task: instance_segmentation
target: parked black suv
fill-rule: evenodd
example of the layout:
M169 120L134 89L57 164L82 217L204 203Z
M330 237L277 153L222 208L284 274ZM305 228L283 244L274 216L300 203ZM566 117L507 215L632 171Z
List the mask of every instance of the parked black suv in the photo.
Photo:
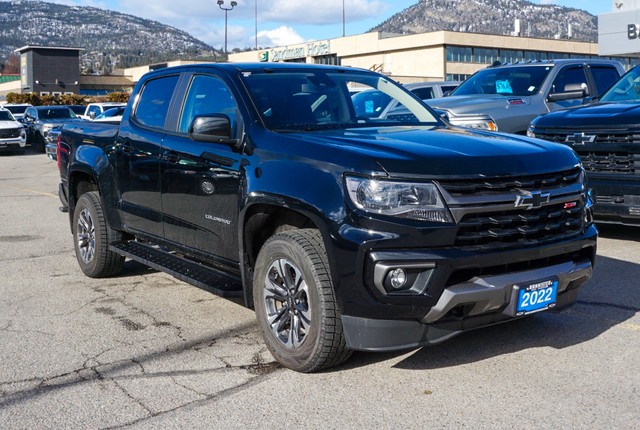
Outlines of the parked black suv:
M594 215L598 222L634 225L640 225L640 67L636 67L626 74L604 94L587 105L538 117L532 123L528 132L529 136L569 145L577 152L586 171L595 204Z
M368 71L338 67L284 64L224 64L167 68L146 74L135 88L120 125L86 123L65 125L60 139L61 197L68 207L78 263L90 277L112 276L120 270L126 256L223 296L240 295L254 308L267 345L278 362L297 371L312 371L343 362L353 349L376 351L416 347L445 340L463 331L506 321L539 311L566 307L575 301L580 286L591 277L598 233L592 223L582 167L574 152L564 146L510 136L450 127L411 93L382 75ZM399 102L410 113L396 120L357 116L348 90L353 87L378 89Z

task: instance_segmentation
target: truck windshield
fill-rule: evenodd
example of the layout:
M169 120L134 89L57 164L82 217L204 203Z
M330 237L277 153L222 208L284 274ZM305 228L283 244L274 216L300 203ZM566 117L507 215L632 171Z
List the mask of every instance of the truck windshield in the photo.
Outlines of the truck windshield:
M10 111L6 110L0 110L0 121L14 121L14 119Z
M454 96L463 95L496 94L508 96L529 96L538 93L542 84L554 65L544 65L542 66L526 66L500 67L484 69L473 75L465 81L450 95Z
M26 106L5 106L5 109L9 110L11 113L16 114L23 114L26 110L28 106L24 105Z
M77 117L70 109L66 108L58 108L56 109L43 109L39 111L39 118L44 119L72 119Z
M271 70L245 71L240 74L253 102L266 126L273 131L307 131L329 129L410 125L443 125L436 114L407 91L392 81L376 74L345 71L340 69L330 70L275 69ZM388 101L396 100L408 110L407 114L396 118L377 117ZM348 92L350 88L366 88L369 90L352 95Z
M640 102L640 68L636 67L623 76L608 90L600 97L599 102L615 102L638 103Z

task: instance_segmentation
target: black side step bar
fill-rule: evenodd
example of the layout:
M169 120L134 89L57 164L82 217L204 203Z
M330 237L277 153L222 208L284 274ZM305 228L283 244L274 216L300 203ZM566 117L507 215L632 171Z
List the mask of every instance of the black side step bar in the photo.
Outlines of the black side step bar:
M224 297L243 297L241 280L217 270L186 259L155 247L134 241L110 243L109 250L155 269L169 274L181 280L212 293Z

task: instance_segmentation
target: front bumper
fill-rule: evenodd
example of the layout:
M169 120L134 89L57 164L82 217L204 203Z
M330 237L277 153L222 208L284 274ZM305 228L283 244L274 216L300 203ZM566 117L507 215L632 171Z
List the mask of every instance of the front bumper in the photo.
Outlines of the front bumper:
M18 138L11 138L9 139L0 139L0 151L12 151L18 149L24 148L26 145L26 140Z
M45 152L48 157L52 160L57 160L57 142L60 131L56 128L45 133Z
M603 175L593 174L588 176L589 180L589 185L592 190L592 197L595 203L593 210L595 220L600 223L640 226L640 175Z
M449 286L445 289L435 306L420 320L389 320L347 316L342 317L343 327L348 347L356 350L379 351L415 348L420 346L442 342L462 332L503 322L517 318L516 313L518 286L540 279L558 278L558 286L555 310L559 310L572 304L577 298L578 288L592 276L592 263L588 258L580 261L571 261L543 268L492 276L476 277L469 281Z

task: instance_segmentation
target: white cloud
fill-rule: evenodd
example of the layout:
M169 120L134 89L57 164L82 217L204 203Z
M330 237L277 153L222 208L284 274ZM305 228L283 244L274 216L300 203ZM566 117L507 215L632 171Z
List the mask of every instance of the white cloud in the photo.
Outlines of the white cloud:
M255 18L255 7L257 3L257 15L260 29L277 28L260 32L258 38L259 46L272 46L299 43L305 40L293 29L303 25L319 26L342 23L343 1L345 8L345 16L347 23L383 16L390 7L391 0L237 0L237 4L232 11L228 12L228 45L230 50L234 47L251 47L255 44L253 23ZM218 6L216 0L153 0L149 1L131 0L45 0L52 2L76 6L95 6L158 21L182 30L216 48L224 47L224 13ZM230 0L224 0L226 8L230 6Z
M253 20L255 16L255 1L257 1L259 22L275 22L285 24L325 24L341 22L343 0L244 0L238 0L237 5L229 14L229 19ZM224 14L214 0L191 0L187 1L163 0L154 0L141 4L140 0L118 0L119 9L131 14L161 21L170 20L180 20L186 17L197 17L201 19L211 19L220 20L224 19ZM389 4L381 0L344 0L346 21L352 22L380 15L388 8ZM230 7L230 0L225 0L225 7Z
M286 23L313 24L326 24L342 22L342 12L343 0L326 0L322 1L312 0L300 0L296 1L286 0L274 0L261 14L259 10L259 19L266 21L274 21ZM388 4L377 0L344 0L346 20L351 22L380 15L388 8Z
M292 27L282 26L281 27L271 30L262 31L258 32L258 46L280 46L296 44L305 42L305 39L296 32Z
M557 0L540 0L540 4L544 5L548 5L555 4Z

